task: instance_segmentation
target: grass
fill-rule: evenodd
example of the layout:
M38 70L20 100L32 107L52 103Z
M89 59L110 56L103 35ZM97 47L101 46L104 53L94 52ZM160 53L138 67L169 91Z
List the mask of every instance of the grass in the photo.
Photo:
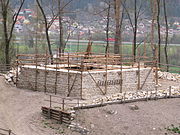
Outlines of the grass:
M180 134L180 126L174 126L172 123L171 126L170 126L166 128L167 130L175 133Z

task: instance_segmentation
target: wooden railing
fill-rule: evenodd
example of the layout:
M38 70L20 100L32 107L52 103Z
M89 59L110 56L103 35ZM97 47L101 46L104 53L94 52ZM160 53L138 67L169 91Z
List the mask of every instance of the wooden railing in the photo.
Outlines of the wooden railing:
M0 128L0 135L17 135L11 131L13 130L7 129Z
M169 72L178 73L180 74L180 66L170 64L158 63L158 65L159 65L161 70L163 71L167 71L168 69Z
M111 69L118 68L114 65L133 65L138 62L144 63L146 66L154 65L155 62L152 57L140 56L136 58L136 62L134 62L133 57L130 55L123 55L107 54L109 55L101 54L96 54L90 53L92 54L82 53L68 53L64 54L56 54L62 56L60 57L54 58L53 62L55 66L45 66L48 68L55 68L53 69L59 68L57 69L64 68L71 68L71 70L77 70L79 71L84 70L99 69L104 69L106 65L112 65ZM45 65L51 65L51 60L49 55L47 54L20 54L18 55L17 56L17 65L21 66L26 65L36 66Z
M4 73L8 72L11 68L12 65L8 64L0 64L0 73Z

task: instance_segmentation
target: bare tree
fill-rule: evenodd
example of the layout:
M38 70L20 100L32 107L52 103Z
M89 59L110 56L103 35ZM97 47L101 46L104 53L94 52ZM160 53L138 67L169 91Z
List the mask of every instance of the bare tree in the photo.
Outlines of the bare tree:
M121 27L122 29L121 25L122 27L121 22L122 17L121 10L121 0L114 0L114 7L115 21L115 28L116 26L115 33L115 37L114 52L116 54L120 54L121 39L122 38L121 35Z
M158 32L158 60L159 66L160 68L161 56L161 33L160 30L161 32L160 18L160 10L161 12L160 8L160 4L161 0L157 0L156 3L157 1L157 18Z
M63 51L64 53L64 47L65 49L63 41L63 30L62 17L61 3L61 0L58 0L58 5L59 17L58 15L59 19L59 53L60 55Z
M106 26L105 31L106 37L106 41L105 54L106 54L110 52L109 48L110 49L109 43L109 39L110 35L109 36L110 26L112 14L111 10L112 6L114 3L113 4L112 0L102 0L100 1L104 2L104 8L100 8L100 12L99 9L99 8L98 6L98 11L94 14L97 15L104 19L105 21L106 19Z
M151 3L151 8L152 16L151 31L151 36L150 37L151 41L151 45L153 56L154 61L156 58L156 48L157 50L156 45L154 40L155 28L156 22L155 22L157 18L157 4L156 0L152 0Z
M164 52L165 54L165 58L167 66L167 71L169 71L169 68L168 63L169 65L168 56L167 50L168 42L168 29L169 31L168 22L167 16L166 5L166 1L164 0L163 1L164 15L166 27L166 31L165 42Z
M38 6L40 10L43 17L44 24L45 28L46 38L49 52L51 59L51 64L53 64L53 56L51 47L51 43L49 34L49 30L52 25L54 21L58 16L58 13L54 13L54 7L52 7L51 12L52 12L52 16L50 20L51 21L48 21L47 16L47 14L45 12L45 6L43 9L43 5L41 1L40 3L40 0L36 0ZM54 6L52 2L51 4L53 6Z
M66 46L66 43L64 43L64 39L63 35L64 37L63 28L63 15L68 12L64 11L66 7L68 7L73 1L74 0L69 0L65 2L66 1L60 0L58 0L58 11L59 25L59 53L64 53L64 50ZM70 34L67 36L70 37Z
M110 13L111 5L112 4L108 3L107 13L107 17L106 20L107 18L106 29L106 43L107 41L106 46L105 53L108 54L109 52L109 31L110 17Z
M3 33L4 39L3 37L5 49L4 54L5 52L5 62L6 64L10 64L10 45L13 34L14 27L18 17L19 13L20 12L25 1L26 0L19 0L18 2L19 6L17 10L16 11L12 9L10 0L0 0L0 13L2 17L3 29L3 31L4 35ZM8 19L10 14L11 14L12 14L12 18L10 22ZM10 12L11 10L11 13Z
M126 5L126 1L122 3L122 7L123 6L129 20L129 22L132 28L133 34L133 38L132 53L134 62L136 61L137 49L138 47L143 41L139 44L137 44L137 37L138 23L141 16L144 12L142 9L143 5L143 3L141 0L139 7L137 3L139 2L136 0L134 0L133 7L133 17L131 17L130 13L127 6Z

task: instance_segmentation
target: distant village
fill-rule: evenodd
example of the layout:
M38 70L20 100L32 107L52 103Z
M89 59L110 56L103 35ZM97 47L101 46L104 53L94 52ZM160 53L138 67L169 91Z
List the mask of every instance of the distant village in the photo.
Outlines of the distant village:
M78 13L75 19L70 18L72 17L67 16L63 16L63 20L64 32L67 33L71 33L71 38L77 39L77 35L82 39L87 39L88 35L90 34L94 35L94 39L97 40L104 40L105 38L107 18L103 17L93 16L89 20L89 15L85 15L88 13ZM37 20L37 16L39 16L31 9L23 9L19 14L17 21L15 25L15 30L13 31L20 34L27 31L27 29L31 31L33 31L37 30L35 20ZM146 36L151 30L151 20L146 19L142 19L138 24L137 34L137 38L144 38L146 32ZM170 38L174 37L172 36L180 35L180 20L178 19L173 19L173 21L169 22L169 31L168 33ZM122 33L126 41L128 41L131 39L127 39L133 37L132 27L129 22L129 19L124 19L123 26L123 31ZM59 20L60 19L56 18L53 23L49 30L49 34L55 35L59 33ZM113 18L110 18L110 23L109 34L112 40L113 40L113 36L115 28L114 21L113 23ZM161 26L161 34L162 36L166 34L165 24ZM52 18L50 16L46 19L50 22ZM44 31L42 30L38 32L41 32L43 35ZM0 19L0 23L2 23L2 19Z

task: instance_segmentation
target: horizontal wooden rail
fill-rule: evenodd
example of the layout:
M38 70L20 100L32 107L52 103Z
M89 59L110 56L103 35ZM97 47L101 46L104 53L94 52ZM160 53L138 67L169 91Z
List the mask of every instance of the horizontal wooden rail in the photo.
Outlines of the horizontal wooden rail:
M0 128L0 135L17 135L11 131L13 130L7 129ZM3 133L2 134L2 132L3 132Z
M71 113L65 112L61 110L51 109L53 108L42 107L41 109L44 116L50 119L52 119L57 120L60 124L64 123L65 124L71 124Z

